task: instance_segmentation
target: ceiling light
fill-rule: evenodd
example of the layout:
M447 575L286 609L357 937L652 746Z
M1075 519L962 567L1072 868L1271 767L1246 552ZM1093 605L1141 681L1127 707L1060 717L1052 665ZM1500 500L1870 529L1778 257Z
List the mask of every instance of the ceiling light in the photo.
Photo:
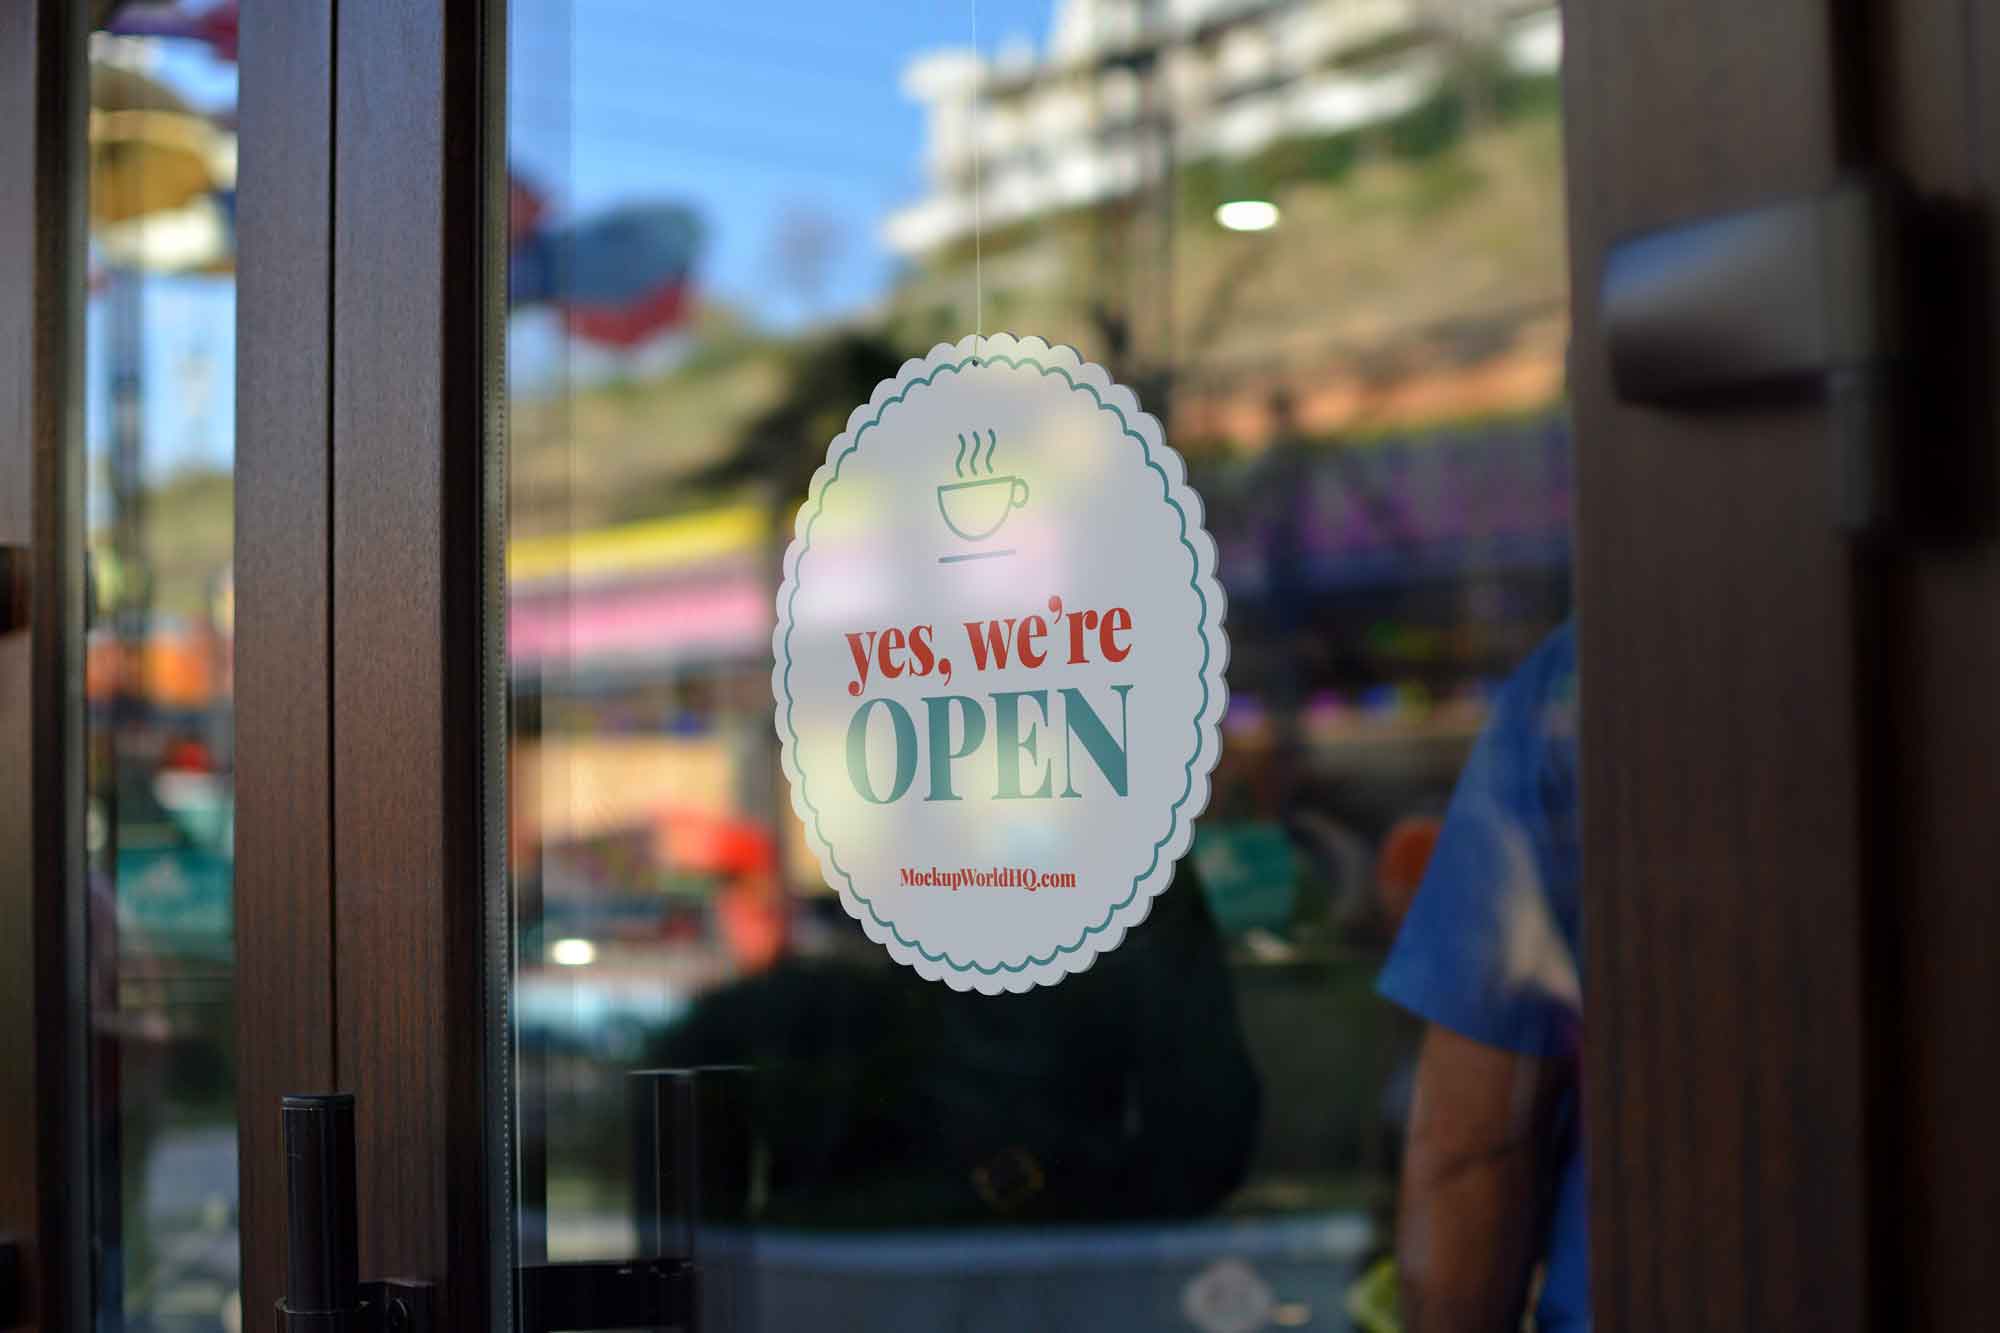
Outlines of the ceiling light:
M1242 232L1264 231L1276 226L1280 219L1280 211L1274 203L1265 200L1244 199L1223 203L1215 210L1215 220L1225 229Z
M579 938L563 938L555 941L551 947L551 958L557 964L567 966L586 966L595 961L597 951L591 941Z

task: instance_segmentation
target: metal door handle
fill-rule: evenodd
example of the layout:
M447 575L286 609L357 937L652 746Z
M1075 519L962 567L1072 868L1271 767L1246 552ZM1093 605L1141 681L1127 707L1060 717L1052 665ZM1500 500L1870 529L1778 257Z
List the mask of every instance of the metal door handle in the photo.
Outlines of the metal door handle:
M526 1333L671 1327L691 1333L734 1333L753 1326L746 1233L752 1190L752 1071L739 1065L635 1071L629 1078L633 1136L633 1209L641 1256L630 1261L528 1265L517 1270L520 1326Z
M1602 275L1601 308L1613 385L1622 400L1678 410L1713 408L1771 393L1819 392L1827 396L1835 424L1841 525L1857 534L1894 526L1904 515L1895 447L1911 327L1908 267L1912 206L1906 192L1887 179L1856 176L1821 194L1699 220L1621 240L1609 250Z
M751 1187L750 1070L733 1066L643 1071L632 1075L635 1146L635 1219L646 1255L631 1261L526 1265L516 1273L522 1329L535 1333L577 1329L675 1328L690 1333L731 1333L750 1324L742 1227L748 1220ZM402 1280L359 1281L353 1095L342 1093L285 1096L282 1105L290 1241L285 1298L277 1304L283 1333L428 1333L433 1324L431 1283Z

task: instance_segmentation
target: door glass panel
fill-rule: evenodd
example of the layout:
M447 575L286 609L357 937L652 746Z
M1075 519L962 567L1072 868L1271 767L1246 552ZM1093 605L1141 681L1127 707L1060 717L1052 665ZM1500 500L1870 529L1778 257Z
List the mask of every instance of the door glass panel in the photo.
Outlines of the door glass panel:
M206 16L127 5L94 37L91 51L89 291L86 312L86 493L90 608L85 657L94 1271L99 1329L239 1328L234 1012L232 606L235 291L232 230L236 156L233 24L219 8Z
M1546 1327L1583 1308L1573 756L1576 689L1568 642L1570 445L1562 395L1567 324L1557 6L1532 0L985 0L981 3L766 4L672 15L632 2L510 4L509 631L517 1258L527 1266L681 1253L686 1231L662 1212L643 1070L748 1066L752 1221L733 1325L769 1329L1395 1329L1411 1292L1463 1327L1540 1300ZM1172 885L1120 948L1056 987L987 998L926 981L871 943L828 886L792 805L771 711L773 605L795 516L832 437L901 363L980 328L1067 343L1136 391L1189 464L1228 599L1229 705L1212 798ZM1485 1192L1452 1174L1498 1142Z

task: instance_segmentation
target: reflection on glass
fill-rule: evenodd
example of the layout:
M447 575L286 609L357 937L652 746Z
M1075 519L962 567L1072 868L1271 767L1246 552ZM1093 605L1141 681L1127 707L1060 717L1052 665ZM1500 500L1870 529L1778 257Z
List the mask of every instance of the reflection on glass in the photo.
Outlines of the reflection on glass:
M203 27L186 15L128 14L92 39L90 128L90 286L87 310L87 515L91 611L86 654L94 1203L99 1329L199 1330L240 1327L235 1094L232 633L234 302L232 226L235 172L233 39L218 10Z
M1420 887L1455 785L1503 683L1567 613L1570 445L1561 402L1566 321L1556 7L1547 3L1158 0L981 0L977 50L969 6L771 6L662 20L639 5L511 7L510 630L522 1260L631 1256L643 1242L626 1084L631 1070L724 1063L757 1069L759 1328L1396 1328L1395 1198L1421 1025L1375 991L1391 942ZM1086 974L1022 997L961 996L888 962L823 885L779 768L770 697L772 602L795 509L847 414L906 359L983 325L1070 343L1138 391L1187 460L1219 546L1232 643L1224 753L1193 850L1147 922Z

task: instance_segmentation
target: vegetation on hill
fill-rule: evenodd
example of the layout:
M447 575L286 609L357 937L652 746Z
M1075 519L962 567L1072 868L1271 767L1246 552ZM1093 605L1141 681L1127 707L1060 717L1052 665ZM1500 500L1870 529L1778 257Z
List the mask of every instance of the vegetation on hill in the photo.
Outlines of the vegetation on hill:
M1170 208L1157 194L1044 217L987 237L982 248L985 324L1072 343L1175 411L1177 439L1197 454L1226 456L1256 447L1262 399L1278 386L1337 386L1317 418L1309 394L1298 403L1306 433L1350 437L1521 408L1558 376L1566 328L1561 143L1552 79L1494 79L1475 118L1461 80L1404 116L1360 133L1283 142L1244 162L1194 161L1176 171ZM681 357L665 370L516 397L509 410L512 531L517 535L590 529L712 503L719 492L762 487L777 501L801 488L847 414L902 358L964 335L974 324L973 248L960 244L907 271L880 305L841 326L789 337L760 330L718 304L701 311ZM185 472L160 483L149 498L156 608L181 614L205 607L232 540L230 478L218 472ZM1233 194L1269 197L1283 209L1284 223L1266 234L1234 235L1213 225L1213 206ZM1483 392L1498 365L1503 392Z
M1171 392L1182 439L1204 452L1230 453L1257 443L1236 427L1236 396L1267 393L1274 382L1354 386L1316 418L1312 401L1301 401L1303 425L1320 433L1367 434L1416 422L1521 410L1559 381L1566 303L1560 131L1552 81L1520 79L1495 83L1485 124L1471 125L1458 87L1369 132L1282 143L1243 163L1195 162L1177 172L1172 209L1145 197L1049 216L986 238L982 249L985 325L1069 341L1155 398ZM975 304L973 248L960 244L909 270L880 307L840 328L788 339L760 333L712 309L685 359L651 379L607 382L513 405L511 427L514 531L521 534L590 528L712 502L715 493L761 477L799 489L851 408L902 358L972 330ZM1254 236L1222 232L1210 214L1232 191L1269 196L1284 210L1283 225ZM1164 256L1171 282L1157 281Z

